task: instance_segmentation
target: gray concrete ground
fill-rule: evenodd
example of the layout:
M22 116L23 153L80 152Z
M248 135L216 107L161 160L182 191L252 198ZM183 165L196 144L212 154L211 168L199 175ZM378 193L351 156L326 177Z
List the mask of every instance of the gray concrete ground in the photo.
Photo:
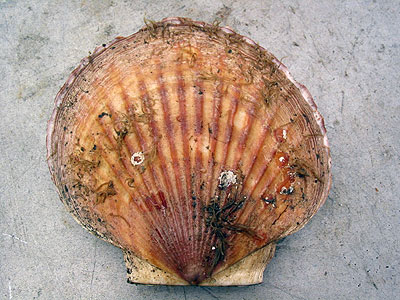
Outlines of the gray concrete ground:
M400 218L399 182L400 124L400 1L220 1L116 1L13 1L1 0L0 5L0 294L1 299L319 299L400 299L400 236L399 232ZM304 229L282 241L278 246L276 256L268 266L263 284L247 287L215 288L128 285L125 280L125 268L120 250L90 235L73 220L59 200L49 175L46 163L45 138L46 124L53 107L53 99L71 71L89 51L119 35L129 35L143 26L143 17L158 20L167 16L185 16L210 22L217 20L252 38L284 61L296 79L309 88L325 118L332 151L333 169L333 187L325 205Z

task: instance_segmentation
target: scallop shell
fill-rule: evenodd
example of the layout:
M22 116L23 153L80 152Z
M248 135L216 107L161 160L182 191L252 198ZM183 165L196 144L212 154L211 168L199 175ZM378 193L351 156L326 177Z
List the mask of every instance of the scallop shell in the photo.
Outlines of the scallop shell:
M331 180L329 147L323 120L306 88L294 80L285 66L271 54L251 40L235 33L231 29L180 18L169 18L157 23L151 22L137 33L125 38L120 37L98 48L75 69L56 97L54 112L48 124L47 149L50 172L63 202L79 223L91 232L123 250L128 270L128 281L138 283L182 285L243 285L261 282L265 266L274 253L276 241L302 228L327 198Z

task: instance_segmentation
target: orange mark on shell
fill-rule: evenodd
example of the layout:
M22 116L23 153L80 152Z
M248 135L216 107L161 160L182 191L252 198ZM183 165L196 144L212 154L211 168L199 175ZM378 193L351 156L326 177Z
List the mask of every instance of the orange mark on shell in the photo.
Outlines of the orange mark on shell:
M288 165L289 159L289 155L287 153L279 151L277 151L275 155L276 162L278 166L282 168Z
M261 197L262 202L263 200L264 208L271 207L275 207L276 202L276 198L272 194L265 192Z
M284 132L284 129L280 128L278 128L274 130L274 134L275 138L278 143L282 143L286 140L286 136Z

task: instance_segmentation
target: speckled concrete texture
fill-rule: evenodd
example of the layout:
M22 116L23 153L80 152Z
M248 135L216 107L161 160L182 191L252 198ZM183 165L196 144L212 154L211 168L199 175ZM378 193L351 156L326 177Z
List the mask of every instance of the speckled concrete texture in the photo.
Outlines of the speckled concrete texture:
M308 299L397 299L400 294L400 190L399 186L400 148L400 1L205 1L60 1L13 1L1 0L0 5L0 266L0 299ZM280 242L275 257L264 272L264 284L246 287L214 288L129 285L125 279L125 267L121 251L89 234L76 223L59 200L47 170L45 143L46 123L52 111L54 97L77 63L97 46L119 35L129 35L143 26L143 17L158 20L168 16L184 16L209 22L216 20L253 39L283 60L297 80L308 87L325 119L331 146L333 166L333 186L327 202L304 229Z

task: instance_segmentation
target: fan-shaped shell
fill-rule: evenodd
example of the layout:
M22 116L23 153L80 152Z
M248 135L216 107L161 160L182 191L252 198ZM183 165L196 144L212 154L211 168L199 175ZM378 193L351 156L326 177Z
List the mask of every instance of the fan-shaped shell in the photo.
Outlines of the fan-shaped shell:
M330 184L330 165L329 150L323 120L306 88L294 81L286 68L272 55L249 39L241 36L228 29L180 18L170 18L157 23L151 23L134 35L117 39L96 49L72 74L57 96L55 109L48 125L48 161L53 180L58 188L62 200L84 227L124 250L128 267L129 279L134 282L174 284L246 284L260 282L266 261L272 256L275 241L301 228L326 199ZM258 273L251 279L250 272Z

